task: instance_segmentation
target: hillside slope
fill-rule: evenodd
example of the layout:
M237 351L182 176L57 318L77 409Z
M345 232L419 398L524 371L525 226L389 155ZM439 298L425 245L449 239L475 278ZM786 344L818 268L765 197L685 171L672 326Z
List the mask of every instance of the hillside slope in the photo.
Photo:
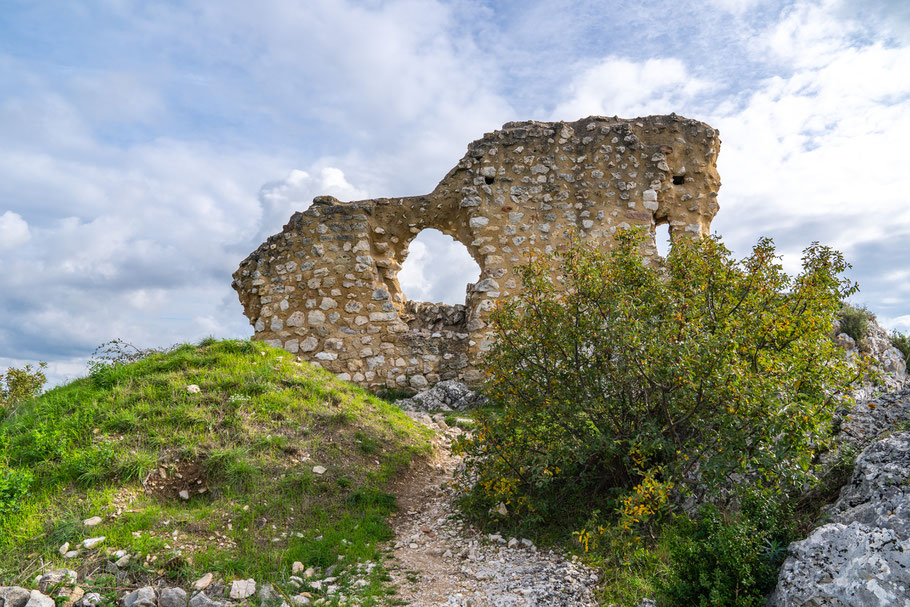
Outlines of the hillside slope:
M155 579L189 583L208 572L221 579L287 580L294 561L338 577L341 583L358 568L346 565L376 560L378 543L391 537L386 517L394 508L394 498L385 491L398 471L429 450L429 432L394 407L308 363L299 363L287 352L249 341L206 341L132 363L108 367L24 403L0 421L0 585L27 585L35 575L59 567L72 569L91 582L82 586L118 599L117 591ZM380 591L381 565L359 576L362 592ZM104 537L95 547L85 548L85 539Z

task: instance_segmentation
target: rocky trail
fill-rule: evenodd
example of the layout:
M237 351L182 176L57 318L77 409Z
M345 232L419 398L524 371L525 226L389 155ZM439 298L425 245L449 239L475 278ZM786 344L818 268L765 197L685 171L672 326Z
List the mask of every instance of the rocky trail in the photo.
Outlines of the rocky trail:
M438 431L436 457L424 469L416 470L398 486L399 514L392 520L396 536L388 566L394 582L399 587L398 598L402 604L418 607L443 605L462 607L596 606L593 591L599 582L596 573L575 560L557 552L539 549L529 540L484 534L459 520L453 504L455 493L449 484L461 459L451 453L450 443L461 431L458 427L449 428L438 414L435 420L425 413L413 413L412 417Z

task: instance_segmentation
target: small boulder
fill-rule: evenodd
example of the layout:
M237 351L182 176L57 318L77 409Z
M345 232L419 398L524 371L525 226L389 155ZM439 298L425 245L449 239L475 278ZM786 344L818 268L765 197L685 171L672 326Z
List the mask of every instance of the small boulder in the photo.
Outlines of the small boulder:
M26 607L56 607L55 601L50 597L43 594L37 590L32 590L30 593L29 599L25 606Z
M84 526L89 527L93 527L98 525L102 523L103 519L100 517L96 516L90 518L83 521Z
M199 386L194 384L191 384L185 387L188 393L193 394L197 394L201 392L201 390Z
M250 597L254 595L256 591L256 582L252 579L245 580L237 580L232 583L230 591L230 598L236 600L242 600Z
M83 598L76 603L76 607L96 607L102 604L103 599L99 593L92 592L84 595Z
M0 607L24 607L29 601L30 595L30 591L24 588L16 586L10 587L0 587Z
M78 577L76 571L65 569L57 569L41 576L36 584L40 592L45 592L58 586L74 585L77 581Z
M104 535L99 537L89 538L83 541L83 547L86 549L92 549L96 547L102 543L107 539Z
M146 586L129 593L122 598L121 603L121 607L156 607L156 597L154 589L150 586Z
M209 587L213 580L213 574L209 572L204 575L199 579L195 581L193 585L193 589L197 591L201 591Z
M212 600L207 597L205 593L199 592L190 599L189 603L189 607L222 607L222 603Z
M187 594L182 588L171 587L173 588L165 588L161 590L159 600L159 607L186 607L187 601Z

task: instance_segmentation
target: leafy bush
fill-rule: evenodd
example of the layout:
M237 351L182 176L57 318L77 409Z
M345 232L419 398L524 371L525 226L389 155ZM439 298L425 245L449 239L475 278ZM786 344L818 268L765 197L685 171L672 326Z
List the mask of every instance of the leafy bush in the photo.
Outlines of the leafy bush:
M526 524L571 519L582 522L594 510L615 511L626 528L642 527L664 515L671 491L716 490L729 486L734 475L742 482L774 490L812 478L812 457L827 439L836 400L856 377L829 336L843 299L856 288L840 275L848 267L841 254L815 243L804 251L802 272L793 278L783 272L770 239L761 239L749 257L737 262L717 237L675 243L664 268L646 266L639 254L641 233L618 232L616 248L604 253L576 244L550 258L535 258L521 270L524 289L521 295L500 304L491 315L494 338L485 360L488 393L502 409L477 414L478 429L456 445L465 456L465 507L480 517L520 514Z
M759 607L765 605L765 596L775 585L779 568L786 556L788 544L796 537L790 511L773 500L757 496L744 500L743 511L737 516L728 519L715 506L706 506L697 521L681 518L670 532L670 573L660 585L659 595L662 604L704 607Z
M845 302L841 308L839 321L840 327L840 331L850 336L859 346L868 333L871 322L874 317L872 313L864 306L854 306Z
M0 521L6 516L19 510L21 500L28 492L33 481L33 475L29 472L6 467L0 464Z
M890 334L890 340L893 346L903 353L908 372L910 372L910 335L903 334L895 330Z
M16 403L37 395L41 392L46 381L44 370L47 365L43 362L39 362L37 369L28 364L20 369L9 367L6 373L0 373L0 415Z

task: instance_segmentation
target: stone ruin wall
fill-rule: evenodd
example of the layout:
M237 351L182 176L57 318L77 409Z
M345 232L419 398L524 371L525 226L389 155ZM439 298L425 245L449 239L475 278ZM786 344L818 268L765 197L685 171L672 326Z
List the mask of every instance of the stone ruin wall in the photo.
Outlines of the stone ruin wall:
M372 389L391 387L422 389L444 379L460 379L472 384L483 380L473 363L489 344L488 316L496 299L516 294L521 287L516 268L526 262L531 252L549 252L567 243L572 233L594 246L608 249L618 228L644 225L653 235L641 252L652 260L658 256L653 237L656 225L669 224L671 240L688 235L706 235L718 209L717 192L721 183L715 165L720 143L717 131L703 123L673 115L631 119L592 117L570 123L512 122L468 145L468 152L429 195L342 202L327 196L317 197L309 208L292 216L282 232L271 237L241 263L232 282L258 339L324 366L342 378ZM466 304L454 306L408 301L396 278L416 234L433 227L465 245L482 271L477 283L467 285Z

